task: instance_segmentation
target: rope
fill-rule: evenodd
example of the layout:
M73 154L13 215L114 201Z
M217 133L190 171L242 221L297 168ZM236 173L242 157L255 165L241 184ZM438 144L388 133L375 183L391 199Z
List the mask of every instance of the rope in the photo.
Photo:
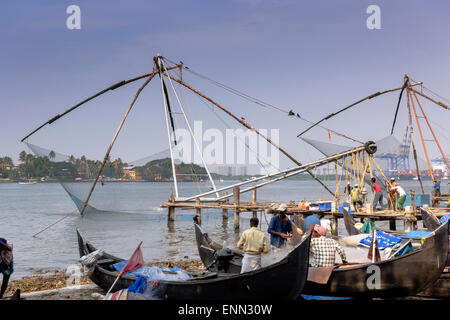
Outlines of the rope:
M34 237L39 234L55 225L68 217L74 213L78 211L79 210L75 210L73 211L62 218L53 223L46 227L42 230L33 235L32 237Z
M314 124L314 122L308 120L300 116L298 113L294 113L293 110L287 110L276 106L251 96L238 90L232 88L226 85L212 79L199 73L194 71L188 67L184 66L182 67L192 74L210 82L215 85L229 92L239 96L242 98L268 109L272 109L276 111L280 112L289 116L294 116L296 115L295 119L301 120L310 124ZM329 128L319 125L316 126L318 127L342 137L357 143L363 144L364 142L358 140L337 132ZM177 65L176 63L165 57L163 59L175 65Z

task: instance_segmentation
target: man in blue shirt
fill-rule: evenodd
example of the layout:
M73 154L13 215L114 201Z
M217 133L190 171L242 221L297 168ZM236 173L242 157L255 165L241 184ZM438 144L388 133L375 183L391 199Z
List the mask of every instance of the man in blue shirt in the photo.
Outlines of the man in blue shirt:
M440 187L440 183L438 179L435 179L434 188L434 192L436 197L437 197L441 196Z
M279 213L272 218L269 224L268 231L267 231L270 235L270 243L272 247L279 248L285 245L286 239L292 237L292 226L291 222L288 218L285 213L287 208L286 204L281 204L277 209Z
M305 233L306 232L312 231L310 230L314 228L314 225L321 225L320 220L320 216L317 214L311 214L305 219L303 228Z

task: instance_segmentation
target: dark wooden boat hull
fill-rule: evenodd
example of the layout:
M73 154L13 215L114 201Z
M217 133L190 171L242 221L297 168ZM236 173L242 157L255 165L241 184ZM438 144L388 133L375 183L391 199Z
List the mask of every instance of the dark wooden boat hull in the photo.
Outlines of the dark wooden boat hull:
M208 235L198 224L194 223L194 227L196 236L196 241L199 254L200 258L207 269L211 271L217 272L217 266L215 263L216 259L215 256L215 252L221 249L222 246L210 239ZM242 252L234 250L234 256L232 260L228 264L226 270L222 270L222 272L227 273L240 273L242 265L241 261L243 256Z
M344 223L347 233L351 236L361 234L361 231L359 230L354 226L356 222L345 207L343 210Z
M283 260L269 266L254 271L241 274L219 274L215 277L201 278L185 281L155 281L152 289L153 299L183 300L251 300L296 299L302 290L307 277L309 258L310 236L304 238ZM107 270L106 265L98 263L90 279L105 290L110 288L118 273ZM136 277L122 276L111 292L126 288L135 281ZM95 251L94 247L85 241L77 230L80 255ZM124 260L105 253L103 258L119 261Z
M307 281L303 293L307 294L327 296L354 297L361 297L365 298L380 297L384 298L393 297L409 296L418 293L437 280L444 269L446 263L448 252L448 222L437 229L424 240L424 244L420 248L399 257L371 264L360 264L353 266L347 266L336 267L332 272L326 284L320 284L315 282Z
M92 274L90 278L94 283L106 291L108 291L113 284L118 275L118 272L111 269L109 265L125 260L114 256L107 253L104 253L95 266ZM90 253L97 250L95 247L88 242L84 240L77 229L77 234L79 250L80 257L81 257ZM116 283L111 291L112 292L127 288L130 286L136 281L137 277L133 276L129 276L123 275Z

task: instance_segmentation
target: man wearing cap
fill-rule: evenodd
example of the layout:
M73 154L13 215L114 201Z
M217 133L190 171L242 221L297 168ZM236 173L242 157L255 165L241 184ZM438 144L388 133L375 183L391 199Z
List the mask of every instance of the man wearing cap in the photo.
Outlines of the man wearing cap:
M257 229L259 222L258 218L254 217L250 219L250 229L244 231L240 239L237 244L238 248L244 251L244 256L242 260L242 264L241 273L252 271L261 268L261 253L268 253L269 251L266 237L264 233Z
M324 267L333 266L335 263L335 253L337 252L340 256L343 263L347 263L347 258L345 252L342 247L338 242L333 239L325 237L326 233L326 227L316 225L312 231L312 237L310 247L314 260L311 264L312 267Z
M402 205L404 205L406 198L406 193L402 187L398 184L395 185L397 186L391 187L391 191L398 193L398 196L396 204L397 209L401 210L405 207Z
M286 215L287 206L286 204L282 204L277 208L278 214L273 217L272 218L269 224L268 231L267 231L270 235L270 243L273 248L280 248L285 245L285 239L292 237L292 226L291 222Z

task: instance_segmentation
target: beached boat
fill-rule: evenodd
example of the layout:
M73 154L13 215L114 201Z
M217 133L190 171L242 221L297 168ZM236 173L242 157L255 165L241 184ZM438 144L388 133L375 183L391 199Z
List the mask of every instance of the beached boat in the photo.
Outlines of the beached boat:
M216 273L206 273L204 277L199 277L184 281L170 281L160 280L154 283L152 290L152 296L156 299L162 299L177 300L181 299L196 300L226 300L271 299L297 299L306 281L308 269L309 258L310 236L303 239L287 256L278 262L257 270L240 274L230 273L226 274ZM112 285L119 272L113 270L110 265L124 260L105 253L96 264L94 271L90 277L93 282L106 290ZM92 245L85 241L77 229L80 257L96 250ZM117 282L111 292L129 287L137 278L124 275Z
M445 228L449 228L446 222L446 227L441 226L426 237L421 247L404 255L379 262L371 263L351 263L338 265L334 267L316 268L310 268L307 282L302 293L323 296L358 297L368 298L377 297L397 297L414 295L422 290L437 280L444 269L447 257L448 235ZM207 249L199 247L199 252ZM447 250L442 250L443 246Z
M445 267L448 254L448 221L424 238L422 246L401 256L374 263L354 264L342 264L331 268L314 268L316 282L309 280L313 277L308 277L303 293L325 296L353 297L370 298L376 297L387 298L413 295L423 290L438 279Z
M424 290L419 293L418 296L433 298L441 298L450 299L450 252L447 258L446 267L438 279L434 283L430 285ZM421 207L421 213L424 224L430 231L437 229L440 225L439 221L435 215L431 212ZM450 250L450 245L449 247L449 252Z
M361 231L355 227L355 224L356 222L350 214L348 210L344 207L343 210L344 223L347 233L351 236L356 235L361 233Z

